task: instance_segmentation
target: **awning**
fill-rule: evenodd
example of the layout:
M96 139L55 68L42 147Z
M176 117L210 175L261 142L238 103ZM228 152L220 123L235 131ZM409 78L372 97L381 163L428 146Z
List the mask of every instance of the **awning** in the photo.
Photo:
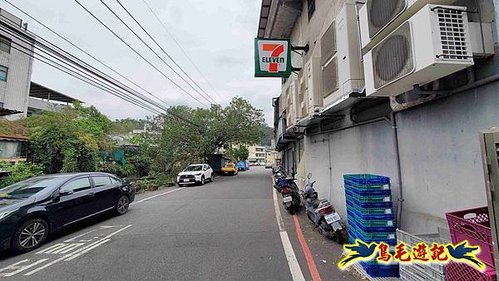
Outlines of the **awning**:
M29 96L32 97L46 100L50 102L51 101L57 101L67 103L72 103L76 101L83 103L77 99L48 88L37 83L31 81Z
M302 7L303 3L302 0L262 0L259 22L258 26L257 37L262 38L270 38L285 39L289 38L296 22L302 12Z

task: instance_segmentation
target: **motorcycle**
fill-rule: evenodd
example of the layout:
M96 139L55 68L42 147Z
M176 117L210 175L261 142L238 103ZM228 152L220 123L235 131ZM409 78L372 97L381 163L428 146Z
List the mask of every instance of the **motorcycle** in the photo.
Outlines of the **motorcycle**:
M298 191L298 187L294 181L294 178L288 176L285 171L279 169L274 175L275 180L274 184L274 188L282 194L283 200L283 204L286 210L291 214L295 214L299 210L301 202L300 195Z
M344 234L346 228L339 214L335 210L328 200L324 199L318 200L318 194L313 187L316 181L310 182L312 175L310 172L307 176L307 182L304 188L304 195L307 217L315 224L319 231L322 235L339 243L339 244L343 244L345 235Z
M297 186L295 189L294 187L290 185L286 185L281 188L281 194L283 198L283 204L286 210L292 215L296 213L299 210L301 202L301 201Z

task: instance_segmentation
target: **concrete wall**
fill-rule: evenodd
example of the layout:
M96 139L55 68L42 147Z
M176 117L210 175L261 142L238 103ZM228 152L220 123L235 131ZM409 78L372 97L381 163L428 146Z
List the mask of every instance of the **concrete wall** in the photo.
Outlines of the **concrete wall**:
M480 88L441 99L400 112L396 114L398 128L404 203L400 228L415 233L423 233L436 232L438 228L447 228L445 212L486 205L486 199L478 135L479 130L493 126L499 126L499 81ZM346 173L370 173L390 176L392 184L392 194L395 206L400 193L393 136L393 130L387 121L380 122L325 134L304 137L304 150L300 152L298 142L288 145L294 148L286 151L286 161L291 161L290 151L294 153L298 170L297 178L301 181L308 172L312 172L320 198L328 198L343 218L347 218L342 176ZM306 4L291 36L293 42L304 44L308 42L313 51L315 41L325 30L341 7L342 1L317 1L317 9L312 20L308 22ZM498 66L497 55L476 69L477 79L497 72ZM495 0L494 4L499 5L499 1ZM308 59L304 57L295 60ZM286 163L286 168L292 164Z
M499 91L499 82L484 87L457 95L402 112L398 116L400 139L400 146L402 165L402 177L404 184L404 193L405 201L403 217L403 226L410 230L421 229L433 229L437 226L446 227L445 212L486 205L486 198L478 134L480 130L494 126L499 126Z
M307 137L307 153L308 157L307 166L308 171L313 173L313 179L317 181L317 189L321 198L326 198L330 200L342 217L346 218L346 203L343 184L343 174L370 173L384 175L390 177L392 182L392 194L394 199L398 198L398 182L393 141L393 132L390 125L387 121L381 121L377 123L331 133Z

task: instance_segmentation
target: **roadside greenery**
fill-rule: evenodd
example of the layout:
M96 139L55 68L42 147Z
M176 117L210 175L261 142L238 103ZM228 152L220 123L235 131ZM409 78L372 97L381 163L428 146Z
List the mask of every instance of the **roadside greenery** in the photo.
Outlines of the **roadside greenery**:
M236 96L227 107L213 105L209 108L192 108L185 106L173 106L168 109L168 113L145 120L124 119L112 121L93 106L85 107L78 103L59 112L46 112L17 121L0 120L0 134L21 135L29 137L31 142L28 161L34 164L24 163L13 165L4 162L0 167L9 176L0 178L0 186L10 184L43 173L99 171L107 172L131 179L138 190L155 190L160 186L173 183L176 174L188 164L196 162L206 162L212 154L225 152L235 160L246 160L249 155L247 145L268 140L268 127L264 122L262 111L255 108L247 101ZM127 139L131 131L146 127L148 132L136 135L128 141L136 144L118 147L110 136L121 136ZM123 149L120 153L125 155L125 161L114 161L112 156L116 149Z
M110 141L107 135L111 129L112 123L106 116L101 113L94 107L83 107L79 103L75 103L73 108L68 108L61 112L48 112L30 117L27 120L29 135L31 142L32 161L43 166L45 173L74 172L95 171L99 162L98 151L110 149Z
M140 135L133 140L144 149L146 156L150 158L152 171L172 176L189 164L196 162L206 162L210 155L218 152L222 149L230 149L233 144L245 144L258 143L261 139L262 132L261 128L264 121L262 111L252 106L249 102L242 98L236 96L226 108L219 105L212 105L209 109L201 108L194 109L184 106L175 106L168 109L169 114L155 117L149 123L150 132Z
M8 175L0 178L0 188L29 178L43 174L44 169L43 166L35 164L21 162L14 165L8 162L0 162L0 171Z
M232 147L228 149L227 148L227 153L230 157L236 161L244 161L248 159L249 157L249 151L247 146L243 145L239 145L238 147Z

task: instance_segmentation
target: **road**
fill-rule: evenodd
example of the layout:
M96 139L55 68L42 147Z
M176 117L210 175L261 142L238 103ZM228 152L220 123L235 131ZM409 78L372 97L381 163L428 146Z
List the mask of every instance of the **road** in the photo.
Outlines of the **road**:
M269 170L258 167L247 173L241 173L237 176L217 178L215 182L200 186L146 194L139 196L126 215L119 217L107 217L95 219L76 229L67 230L35 252L0 259L0 273L5 276L1 279L9 280L292 280L291 274L283 248L275 215ZM73 257L72 253L81 255Z
M126 215L118 217L110 216L100 217L58 234L36 251L22 255L0 257L0 279L7 280L206 280L313 280L313 275L307 266L310 262L300 247L292 217L283 212L281 223L274 207L284 212L280 203L274 202L270 176L271 172L260 167L255 167L250 171L231 177L222 177L203 186L164 189L156 192L138 195ZM318 265L326 277L334 266ZM308 235L321 239L308 224ZM328 251L324 243L329 241L319 241L316 246L320 249ZM336 280L347 280L343 276ZM322 280L333 280L328 276ZM291 231L289 235L286 228Z

